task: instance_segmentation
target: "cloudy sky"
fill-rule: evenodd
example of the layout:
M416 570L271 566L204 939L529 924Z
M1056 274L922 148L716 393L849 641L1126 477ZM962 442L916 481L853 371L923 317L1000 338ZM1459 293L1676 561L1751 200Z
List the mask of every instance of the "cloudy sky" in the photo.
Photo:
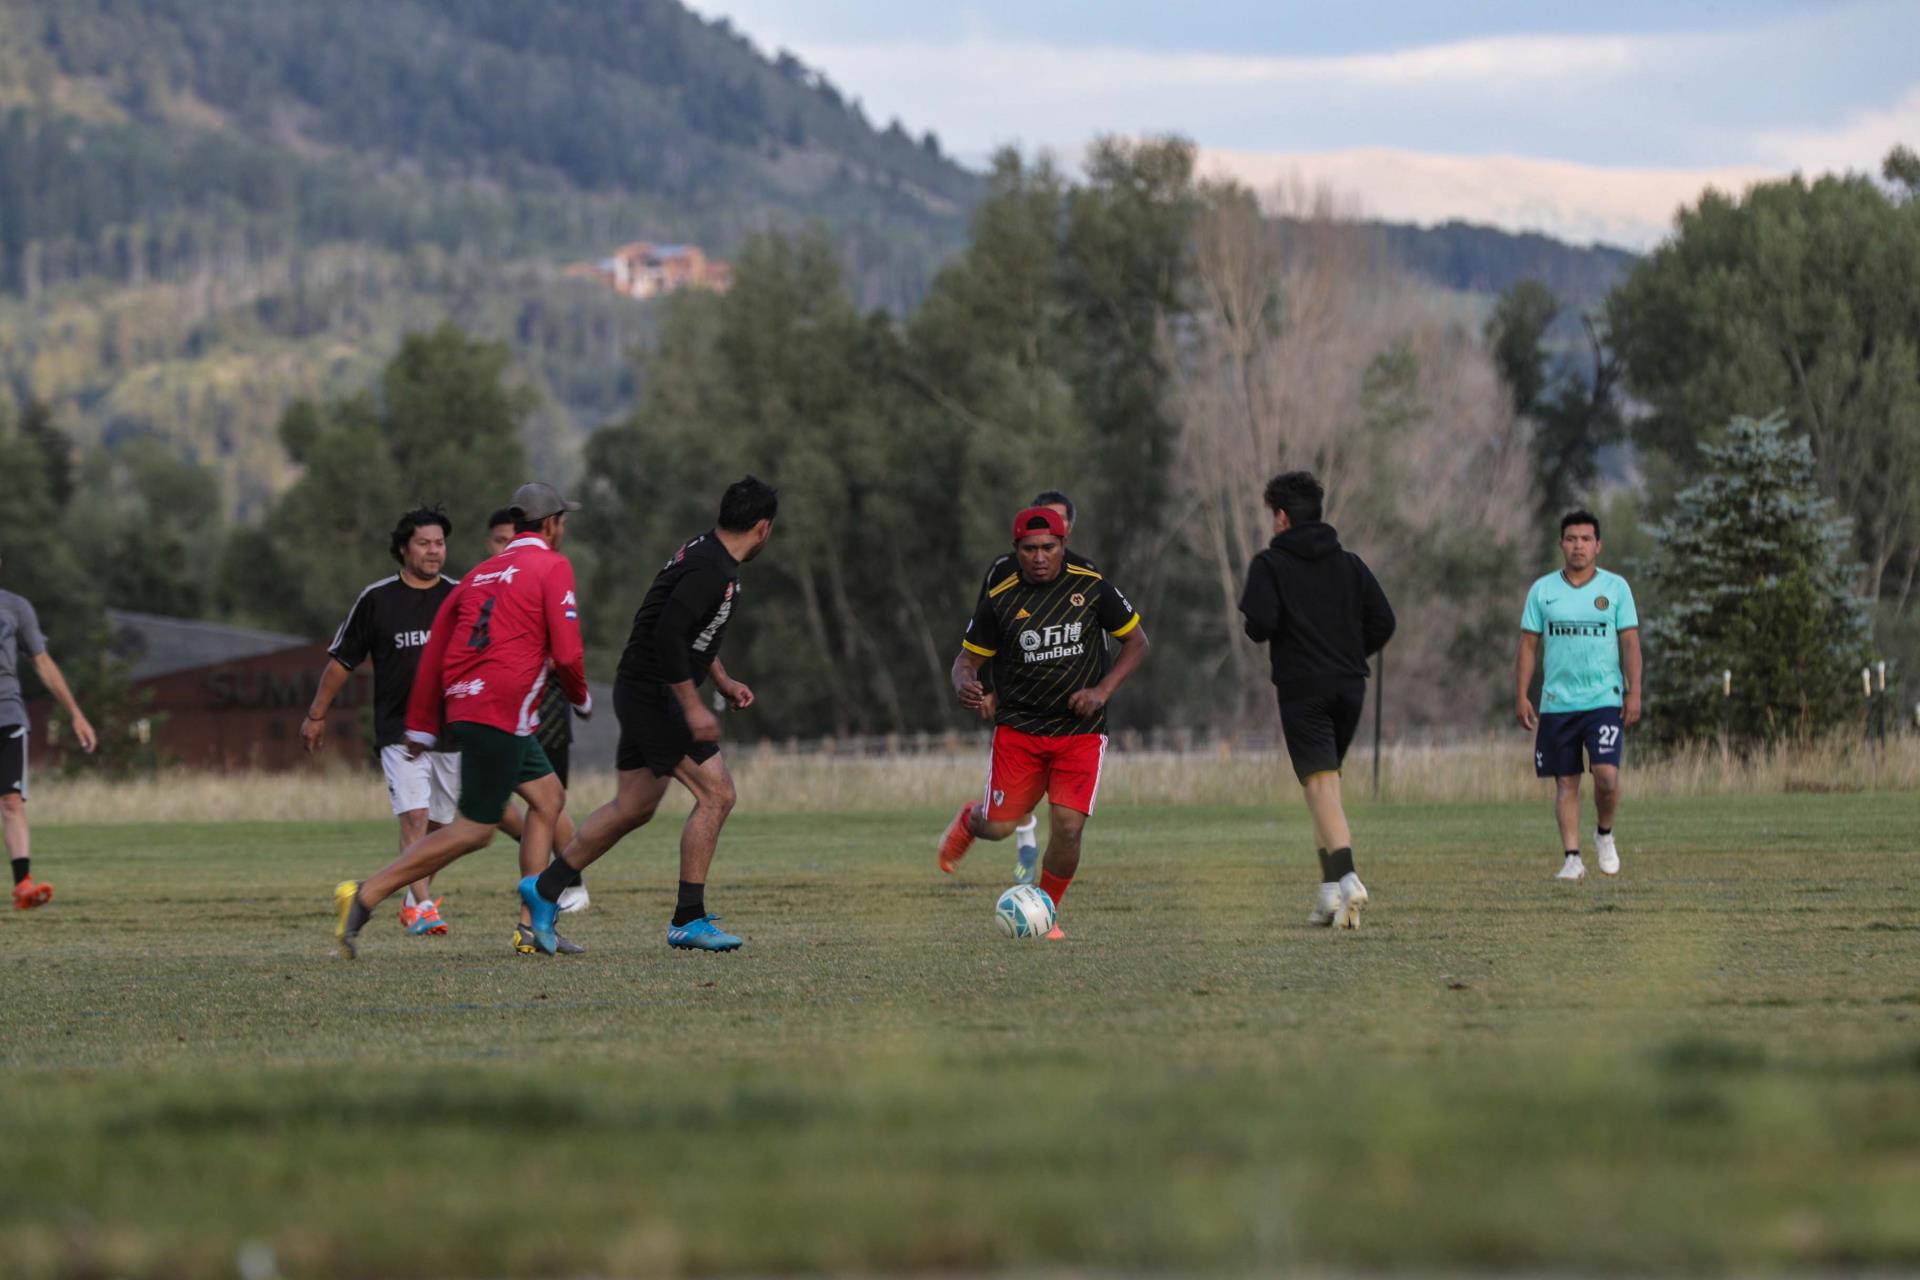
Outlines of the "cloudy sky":
M1896 140L1920 146L1920 0L1589 1L1519 0L966 0L942 10L890 0L695 0L702 14L727 17L766 52L787 47L861 101L876 124L897 116L915 133L933 129L951 154L975 162L1004 142L1051 149L1070 160L1096 133L1179 131L1203 147L1203 168L1237 174L1260 188L1293 179L1330 184L1373 217L1428 222L1454 217L1642 248L1660 238L1674 209L1709 184L1735 188L1766 175L1873 169Z

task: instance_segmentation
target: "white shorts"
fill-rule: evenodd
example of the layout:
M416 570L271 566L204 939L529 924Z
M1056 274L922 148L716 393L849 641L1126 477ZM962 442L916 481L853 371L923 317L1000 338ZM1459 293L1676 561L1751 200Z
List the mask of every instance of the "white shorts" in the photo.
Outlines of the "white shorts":
M460 754L425 751L410 760L405 746L396 744L380 748L380 758L395 816L422 808L427 810L429 820L442 825L450 824L455 820L460 789Z

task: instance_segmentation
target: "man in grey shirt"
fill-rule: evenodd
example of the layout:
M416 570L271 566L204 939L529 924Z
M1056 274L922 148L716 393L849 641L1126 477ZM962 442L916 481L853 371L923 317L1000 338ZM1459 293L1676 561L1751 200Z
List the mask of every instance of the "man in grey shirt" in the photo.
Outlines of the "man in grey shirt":
M44 905L54 895L51 885L30 878L29 829L25 806L28 782L28 719L18 677L18 663L22 652L31 659L38 677L66 711L80 746L90 754L97 744L95 732L77 704L57 664L49 654L34 609L24 597L0 589L0 829L11 860L14 908L23 910Z

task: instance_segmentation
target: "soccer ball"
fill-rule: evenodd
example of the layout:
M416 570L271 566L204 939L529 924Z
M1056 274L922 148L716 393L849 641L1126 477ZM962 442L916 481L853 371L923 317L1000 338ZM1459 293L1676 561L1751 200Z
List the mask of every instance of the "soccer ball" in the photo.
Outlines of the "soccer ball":
M1052 899L1043 891L1029 883L1008 888L999 898L995 907L995 923L1002 934L1008 938L1029 940L1043 938L1055 925L1055 910Z

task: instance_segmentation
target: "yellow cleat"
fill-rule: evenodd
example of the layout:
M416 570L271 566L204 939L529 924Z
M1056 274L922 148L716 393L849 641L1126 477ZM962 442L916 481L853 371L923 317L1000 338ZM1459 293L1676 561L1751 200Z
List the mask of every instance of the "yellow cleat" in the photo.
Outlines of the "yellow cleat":
M340 955L348 960L357 956L357 937L369 914L358 902L359 881L341 881L336 887L333 894L336 911L336 926L334 932Z

